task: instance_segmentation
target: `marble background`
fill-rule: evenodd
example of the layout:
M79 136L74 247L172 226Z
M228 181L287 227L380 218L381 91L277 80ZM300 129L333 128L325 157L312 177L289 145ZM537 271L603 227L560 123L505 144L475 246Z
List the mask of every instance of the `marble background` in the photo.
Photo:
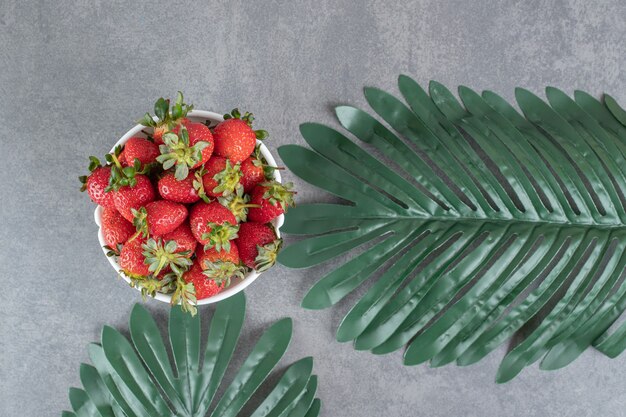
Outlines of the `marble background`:
M259 127L271 131L270 149L289 143L304 143L298 132L299 122L318 121L337 126L331 110L338 103L366 106L361 89L368 84L396 92L396 76L404 72L424 83L433 78L451 87L462 84L478 89L491 89L511 99L515 85L540 93L546 85L585 90L597 96L606 91L626 103L626 3L622 1L354 1L346 0L225 2L80 0L36 1L1 0L0 5L0 112L1 140L0 269L3 291L0 313L0 416L55 416L68 407L67 388L79 384L78 363L87 361L86 344L97 340L103 323L126 329L129 311L141 298L116 277L98 246L91 202L79 192L76 177L85 173L88 154L102 155L152 104L155 98L182 90L198 108L223 112L238 106L255 112ZM472 367L402 367L400 354L377 357L334 341L334 331L350 303L317 312L301 310L299 303L306 290L330 265L303 271L277 267L248 288L247 331L238 361L267 324L287 315L295 319L294 339L283 364L307 355L314 355L324 416L579 416L626 416L625 356L612 360L589 350L568 368L550 374L531 367L505 386L493 382L504 347ZM300 202L329 199L322 193L286 174L298 184ZM149 300L147 307L163 320L168 306Z

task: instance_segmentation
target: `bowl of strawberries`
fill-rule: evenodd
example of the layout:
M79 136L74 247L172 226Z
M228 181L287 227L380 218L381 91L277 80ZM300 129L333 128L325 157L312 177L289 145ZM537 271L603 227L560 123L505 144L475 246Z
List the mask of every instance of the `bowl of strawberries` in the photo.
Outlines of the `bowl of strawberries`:
M283 213L294 204L292 184L283 184L274 158L262 141L268 137L267 131L252 129L253 115L235 110L223 116L212 112L195 110L183 101L183 95L179 92L175 102L161 98L154 105L154 116L148 113L114 145L102 164L98 158L90 157L89 175L81 177L82 188L97 205L93 216L99 228L98 239L109 262L121 277L145 297L149 296L161 301L180 305L195 315L196 306L220 301L243 290L274 264L282 243L279 230L284 220Z

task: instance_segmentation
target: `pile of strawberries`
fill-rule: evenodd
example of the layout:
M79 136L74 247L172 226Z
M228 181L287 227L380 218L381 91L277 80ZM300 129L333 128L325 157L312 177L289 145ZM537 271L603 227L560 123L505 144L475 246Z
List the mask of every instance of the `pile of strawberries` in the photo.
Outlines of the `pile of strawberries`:
M274 264L282 243L270 222L294 204L292 185L274 182L274 167L268 165L261 154L256 142L269 136L265 130L252 130L253 115L249 113L242 114L236 109L224 116L224 121L213 127L208 123L191 122L186 116L194 107L184 103L182 94L178 93L175 104L161 97L154 105L155 118L148 113L139 122L145 126L144 135L131 138L124 145L106 156L106 164L102 165L96 157L90 157L90 176L80 177L83 187L95 203L103 207L101 225L109 256L116 256L124 274L131 279L131 285L140 288L143 295L172 294L172 304L180 303L184 309L194 313L197 300L213 296L229 286L232 278L243 278L249 270L264 271Z

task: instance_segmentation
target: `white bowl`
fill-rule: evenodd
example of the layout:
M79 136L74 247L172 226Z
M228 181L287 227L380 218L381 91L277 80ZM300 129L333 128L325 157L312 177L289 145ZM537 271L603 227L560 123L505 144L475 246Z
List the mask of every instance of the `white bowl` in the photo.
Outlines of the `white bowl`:
M197 305L205 305L221 301L241 291L255 281L260 274L253 270L241 279L237 278L232 280L230 286L214 296L199 300ZM187 115L190 120L204 122L208 120L215 124L224 120L222 115L213 112L197 110L194 110ZM145 136L142 132L145 127L138 124L121 137L113 147L110 152L114 151L115 147L125 144L128 139L135 136ZM98 233L98 239L104 253L105 257L108 250L104 249L105 243L101 226L102 207L98 206L94 213L95 221L99 228ZM272 155L264 144L257 140L262 154L270 166L277 166L275 161ZM117 257L107 257L108 261L118 274L129 284L131 279L123 273L117 261ZM280 228L284 221L284 216L282 215L271 221L276 231L277 237L280 237ZM154 299L167 303L171 303L171 295L158 293ZM281 183L281 177L278 170L274 170L274 179Z

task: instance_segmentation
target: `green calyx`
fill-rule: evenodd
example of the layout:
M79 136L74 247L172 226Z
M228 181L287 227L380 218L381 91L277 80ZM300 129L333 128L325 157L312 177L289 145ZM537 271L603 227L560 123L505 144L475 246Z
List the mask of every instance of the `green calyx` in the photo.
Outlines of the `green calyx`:
M100 161L97 157L93 156L89 156L89 162L88 169L91 173L92 172L97 168L101 166L102 166Z
M249 112L246 112L242 115L238 108L234 108L230 113L224 114L224 120L233 119L239 119L245 122L248 126L252 127L252 124L254 120L253 114ZM269 136L268 132L264 130L254 130L256 138L259 140L264 140Z
M218 184L212 191L216 194L222 193L222 196L226 197L234 193L236 189L241 188L240 182L242 175L239 163L232 165L230 161L226 159L226 165L224 169L213 176L213 178Z
M174 274L181 275L192 266L192 261L189 259L190 251L176 252L177 248L177 244L174 240L170 240L164 243L162 239L150 239L142 245L145 262L149 267L149 271L156 276L165 268L169 267Z
M103 247L107 252L106 251L106 256L109 257L119 256L123 245L119 244L114 248L113 248L108 245L103 246Z
M263 168L265 178L271 181L274 177L274 171L279 170L284 170L284 167L277 167L269 165L264 157L261 152L260 145L256 145L254 155L252 158L252 162L254 166Z
M197 312L197 306L196 308L197 300L195 290L193 283L187 283L182 277L182 275L168 274L173 281L174 287L173 293L171 299L171 305L173 306L179 304L184 312L189 312L193 317Z
M277 239L272 242L262 246L257 244L258 254L255 260L255 270L258 272L264 272L275 264L278 254L282 245L282 239Z
M94 171L95 169L100 167L102 166L99 159L97 157L93 156L89 156L89 162L88 169L90 173ZM80 191L83 192L86 190L87 185L86 185L88 178L88 176L79 176L79 181L81 182L81 186Z
M188 131L184 126L180 127L179 136L171 132L165 133L162 138L164 143L159 146L161 155L157 156L157 161L163 165L163 169L166 170L173 168L175 165L175 178L180 181L184 180L189 175L189 169L199 163L202 159L202 150L210 144L204 141L200 141L190 147Z
M149 173L153 167L151 164L146 164L143 168L141 162L136 158L133 165L124 167L120 164L119 158L122 148L119 146L115 148L114 153L105 155L106 161L111 165L111 172L108 186L105 189L106 192L112 191L116 191L125 186L133 187L137 184L136 176L137 174L145 175Z
M245 271L243 267L232 262L227 261L207 262L204 263L203 274L217 283L215 284L229 286L232 278L238 278L243 279Z
M243 187L237 187L236 192L226 197L223 196L218 198L218 200L222 205L230 210L236 218L238 222L244 222L247 220L248 210L250 208L256 207L260 207L260 205L254 204L249 204L250 196L244 193Z
M203 176L208 172L203 164L199 169L196 170L194 174L193 187L196 191L198 195L204 202L209 203L212 201L206 194L204 187L203 180Z
M206 225L211 229L208 233L204 233L200 238L209 242L204 245L204 249L207 250L214 247L218 252L222 251L230 252L231 246L230 241L238 237L239 225L233 225L227 221L221 224L210 222Z
M142 208L136 209L131 208L131 212L133 215L133 224L137 231L129 240L130 241L134 240L137 237L141 235L144 239L149 237L149 231L147 219L148 216L145 207L140 207Z
M262 183L260 185L266 188L263 197L267 201L274 206L280 206L285 212L289 206L290 207L295 205L294 196L296 194L293 190L293 184L291 182L284 184L274 181Z
M186 104L183 99L183 95L179 90L175 103L170 107L170 100L168 99L160 98L155 102L154 111L157 120L155 121L153 116L147 113L137 122L143 126L152 127L166 126L170 129L174 128L178 123L181 118L186 117L189 112L193 110L193 105Z
M140 289L144 301L148 296L155 297L157 293L164 293L164 294L172 292L174 288L172 277L168 277L167 275L161 279L159 279L153 276L141 276L124 272L130 279L130 285L131 287Z

